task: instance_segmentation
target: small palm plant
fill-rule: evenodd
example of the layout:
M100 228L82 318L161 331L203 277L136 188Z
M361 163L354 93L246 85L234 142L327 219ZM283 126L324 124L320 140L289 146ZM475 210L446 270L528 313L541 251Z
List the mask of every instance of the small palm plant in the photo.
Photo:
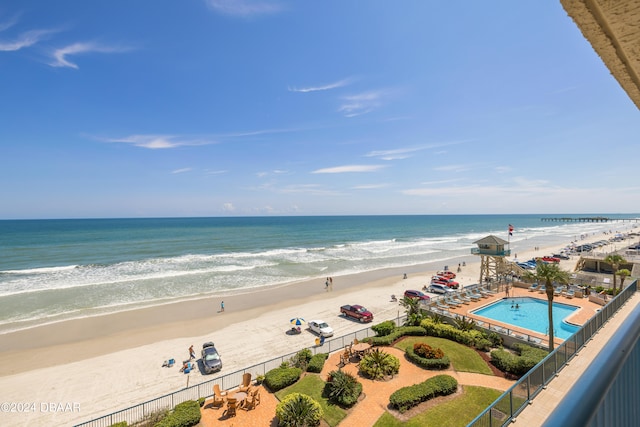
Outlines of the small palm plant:
M620 278L620 290L624 289L623 288L623 284L626 278L630 276L632 272L627 269L621 269L619 270L618 270L617 274Z
M358 382L356 377L350 373L338 370L339 371L332 371L329 375L332 381L327 384L328 395L331 400L343 406L351 406L356 403L358 398L362 391L362 385Z
M319 425L323 414L322 408L319 403L309 396L304 394L294 392L286 396L276 407L276 415L279 426L294 427L309 427Z
M360 371L366 376L375 380L382 379L387 376L396 374L399 372L400 362L398 358L390 354L384 352L379 349L375 349L375 350L364 356L359 364Z
M415 326L419 325L424 318L423 314L420 307L420 300L416 298L404 297L400 300L400 304L404 307L406 312L407 318L405 325L410 326Z
M474 329L476 322L472 319L471 319L464 316L463 317L459 317L454 320L455 326L462 331L470 331Z

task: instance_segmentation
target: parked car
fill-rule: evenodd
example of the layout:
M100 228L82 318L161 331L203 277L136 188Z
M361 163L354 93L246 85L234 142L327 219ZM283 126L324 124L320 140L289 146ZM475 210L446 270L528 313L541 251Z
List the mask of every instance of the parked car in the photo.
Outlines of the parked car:
M567 255L562 253L558 254L554 254L551 256L564 260L568 260L571 258Z
M450 279L455 279L457 274L451 271L447 270L448 271L440 271L436 273L436 276L444 277Z
M201 354L203 367L206 374L212 373L218 371L222 370L222 361L220 356L218 352L215 347L213 342L207 342L203 344L202 352Z
M418 299L422 301L429 301L430 297L422 292L417 290L405 290L404 295L405 297Z
M453 293L454 291L450 288L448 286L436 283L432 283L428 288L428 291L433 293L442 294Z
M433 276L432 279L431 284L440 284L448 286L450 288L454 289L458 289L459 287L459 283L451 279L450 279L443 277L437 276Z
M320 336L329 337L333 336L334 331L327 323L321 320L313 320L308 323L309 329L314 333Z
M354 318L362 322L371 322L373 319L373 314L364 307L360 305L345 305L340 308L340 313L345 315L345 316Z

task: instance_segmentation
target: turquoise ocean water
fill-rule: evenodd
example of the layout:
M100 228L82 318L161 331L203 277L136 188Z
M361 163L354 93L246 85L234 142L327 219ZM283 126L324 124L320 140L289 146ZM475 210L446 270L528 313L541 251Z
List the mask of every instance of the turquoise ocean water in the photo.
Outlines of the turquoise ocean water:
M440 216L254 217L228 218L98 219L43 220L0 220L0 333L56 321L215 295L222 295L259 287L278 285L295 281L442 261L443 265L461 256L468 256L474 241L491 234L510 240L512 253L538 246L568 243L585 235L598 235L604 231L625 231L637 224L617 221L606 223L565 223L541 221L541 215L448 215ZM508 224L515 226L513 236L507 237ZM630 218L638 215L607 215L612 218ZM553 216L588 216L566 214Z

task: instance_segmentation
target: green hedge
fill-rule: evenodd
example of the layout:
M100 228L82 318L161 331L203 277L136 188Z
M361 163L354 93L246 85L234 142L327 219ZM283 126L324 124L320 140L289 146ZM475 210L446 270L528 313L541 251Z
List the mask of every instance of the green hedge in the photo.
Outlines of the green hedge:
M512 347L519 354L515 355L504 350L495 350L491 352L491 363L502 371L511 373L518 376L522 376L530 370L548 355L547 351L529 346L524 344L517 343Z
M390 406L402 412L403 412L423 402L439 396L449 395L455 392L458 386L456 379L448 375L439 375L421 383L410 386L404 387L391 394L390 399Z
M273 392L280 390L296 382L300 377L303 371L299 368L293 367L282 368L284 367L280 367L268 371L265 375L264 384Z
M196 401L190 400L182 403L178 404L170 414L155 425L155 427L191 427L197 425L200 421L201 417L200 404Z
M108 427L128 427L128 425L126 421L122 421L111 425Z
M422 327L426 330L426 335L448 339L471 347L480 348L485 348L487 343L487 339L485 334L478 330L464 331L454 326L444 323L435 323L430 317L422 321L420 325Z
M374 346L389 346L398 339L404 336L423 336L427 334L424 328L420 326L404 326L396 328L393 332L388 335L382 336L371 337L363 339L363 341L368 342Z
M376 331L376 336L380 336L378 337L385 336L390 334L395 331L396 326L394 322L390 320L388 320L380 323L371 327L371 328L375 333Z
M318 373L322 371L324 364L329 355L326 353L318 353L311 358L307 366L307 372Z
M445 369L449 368L450 364L450 360L446 355L439 359L428 359L420 356L416 354L412 346L408 346L406 350L406 354L408 359L415 363L419 366L426 369L439 370Z

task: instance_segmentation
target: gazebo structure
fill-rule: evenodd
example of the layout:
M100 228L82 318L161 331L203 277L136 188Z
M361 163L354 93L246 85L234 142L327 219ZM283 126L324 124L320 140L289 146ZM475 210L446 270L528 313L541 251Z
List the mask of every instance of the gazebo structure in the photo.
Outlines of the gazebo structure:
M499 279L499 277L508 273L511 271L511 263L506 262L505 257L510 255L510 249L505 249L505 245L509 245L509 242L493 235L490 235L474 242L478 247L471 250L472 254L481 256L481 263L479 283L483 283L483 281L491 279Z

